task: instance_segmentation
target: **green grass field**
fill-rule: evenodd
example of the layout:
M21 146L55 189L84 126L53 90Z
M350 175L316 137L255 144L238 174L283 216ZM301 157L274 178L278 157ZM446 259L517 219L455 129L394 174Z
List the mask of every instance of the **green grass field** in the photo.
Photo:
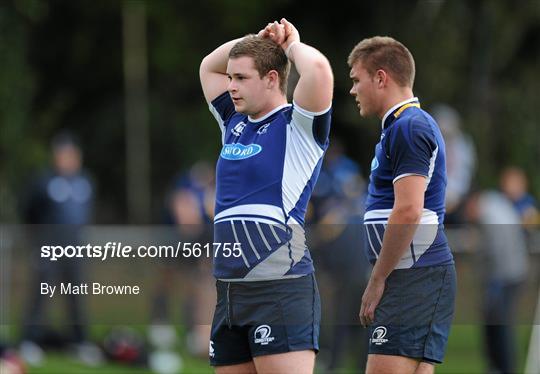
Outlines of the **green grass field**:
M480 326L472 325L454 325L452 329L445 362L437 368L437 373L483 373L487 372L483 351L481 331ZM516 336L517 344L516 351L518 355L518 368L521 373L525 364L531 328L530 326L519 325L516 329Z
M445 363L437 367L437 373L482 373L487 372L483 355L481 332L480 327L475 325L454 325L452 331L449 342ZM58 353L49 353L43 366L36 368L29 368L29 374L73 374L77 373L86 374L99 373L116 374L125 373L136 374L151 373L150 369L119 364L107 364L103 366L92 368L83 365L66 354ZM518 346L516 350L519 356L519 368L521 373L525 362L530 331L530 326L517 326ZM184 365L183 373L189 374L213 372L204 359L191 358L185 352L182 356ZM346 367L333 373L355 373L355 369ZM323 374L325 372L319 369L317 373ZM185 350L180 348L181 352Z

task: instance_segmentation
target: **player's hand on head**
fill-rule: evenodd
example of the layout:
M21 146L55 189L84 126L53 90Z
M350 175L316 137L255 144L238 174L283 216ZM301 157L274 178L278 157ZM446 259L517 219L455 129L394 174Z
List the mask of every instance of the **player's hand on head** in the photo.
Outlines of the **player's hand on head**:
M269 38L281 46L285 40L285 27L281 24L276 21L272 23L268 23L266 27L258 33L258 37Z
M300 37L299 32L294 25L284 18L280 19L280 24L283 25L284 29L285 37L283 44L282 42L282 47L285 49L294 42L300 42Z
M263 38L269 38L270 36L270 34L272 23L268 23L265 27L258 32L257 36Z
M279 23L276 21L266 24L268 25L257 34L259 37L271 39L282 47L284 51L287 51L289 46L296 42L300 42L300 36L298 31L294 25L284 18L282 18Z
M286 38L284 25L281 24L276 21L272 24L272 30L271 34L273 37L273 39L277 44L282 45L284 42Z

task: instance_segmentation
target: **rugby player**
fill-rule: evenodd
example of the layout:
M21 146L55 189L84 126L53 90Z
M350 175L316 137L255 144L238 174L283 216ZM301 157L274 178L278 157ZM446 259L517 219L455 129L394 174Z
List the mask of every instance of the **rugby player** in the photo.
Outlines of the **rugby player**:
M420 107L420 103L413 93L415 66L413 57L405 46L392 38L379 36L363 40L354 47L348 59L353 86L350 91L359 108L361 117L375 116L382 120L380 141L376 146L372 163L364 223L368 240L367 253L374 267L361 302L360 315L361 322L369 327L369 347L367 373L433 373L435 363L442 362L453 315L456 281L453 257L443 230L445 189L446 185L445 145L438 126L432 117Z
M320 318L320 303L311 257L306 246L303 225L307 204L319 173L324 153L328 146L333 88L333 76L329 62L318 50L301 42L297 29L286 19L268 25L257 34L230 41L220 46L203 59L200 68L200 78L204 95L221 131L222 149L217 163L216 178L216 201L214 225L214 241L222 244L241 243L241 252L221 251L214 255L214 274L217 279L217 304L213 320L209 352L210 362L218 373L312 373L318 345ZM290 62L294 63L300 77L294 89L292 105L288 103L286 93Z

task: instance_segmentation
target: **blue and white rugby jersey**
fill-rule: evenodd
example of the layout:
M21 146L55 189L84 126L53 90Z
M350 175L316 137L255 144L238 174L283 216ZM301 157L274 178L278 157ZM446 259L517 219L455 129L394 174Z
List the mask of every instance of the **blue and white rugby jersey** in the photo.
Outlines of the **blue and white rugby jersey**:
M314 271L311 257L305 242L304 219L308 201L318 177L324 153L327 148L331 117L331 109L316 113L304 110L294 103L278 107L263 117L255 120L246 115L235 112L229 93L225 92L211 102L209 106L221 129L223 146L217 163L216 178L216 202L214 224L214 242L219 243L241 243L242 253L239 257L226 257L220 252L214 258L214 276L219 279L232 281L253 281L289 278L303 276Z
M380 252L384 234L394 202L394 184L398 179L411 175L426 176L426 187L423 214L411 245L396 267L397 269L452 264L453 258L443 228L445 208L446 173L444 140L438 126L433 118L421 109L417 97L400 103L389 110L383 118L380 142L375 146L375 156L372 161L364 224L367 234L366 252L371 263L375 263Z

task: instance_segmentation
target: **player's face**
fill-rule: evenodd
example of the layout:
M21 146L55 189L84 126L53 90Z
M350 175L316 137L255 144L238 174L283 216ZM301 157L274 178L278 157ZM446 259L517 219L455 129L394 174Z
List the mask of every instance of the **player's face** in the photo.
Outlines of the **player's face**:
M54 165L57 172L63 175L72 175L77 173L81 168L82 160L82 156L80 150L76 146L70 145L65 145L54 149L53 154Z
M353 85L349 93L354 97L360 112L360 115L364 117L379 114L379 101L377 97L377 86L374 77L370 76L367 70L363 67L361 62L356 62L351 69L350 74L350 78L352 79Z
M228 60L227 73L229 79L228 92L229 92L237 112L253 116L257 116L264 108L265 100L267 94L268 94L266 78L261 78L257 70L255 69L253 59L246 56Z

